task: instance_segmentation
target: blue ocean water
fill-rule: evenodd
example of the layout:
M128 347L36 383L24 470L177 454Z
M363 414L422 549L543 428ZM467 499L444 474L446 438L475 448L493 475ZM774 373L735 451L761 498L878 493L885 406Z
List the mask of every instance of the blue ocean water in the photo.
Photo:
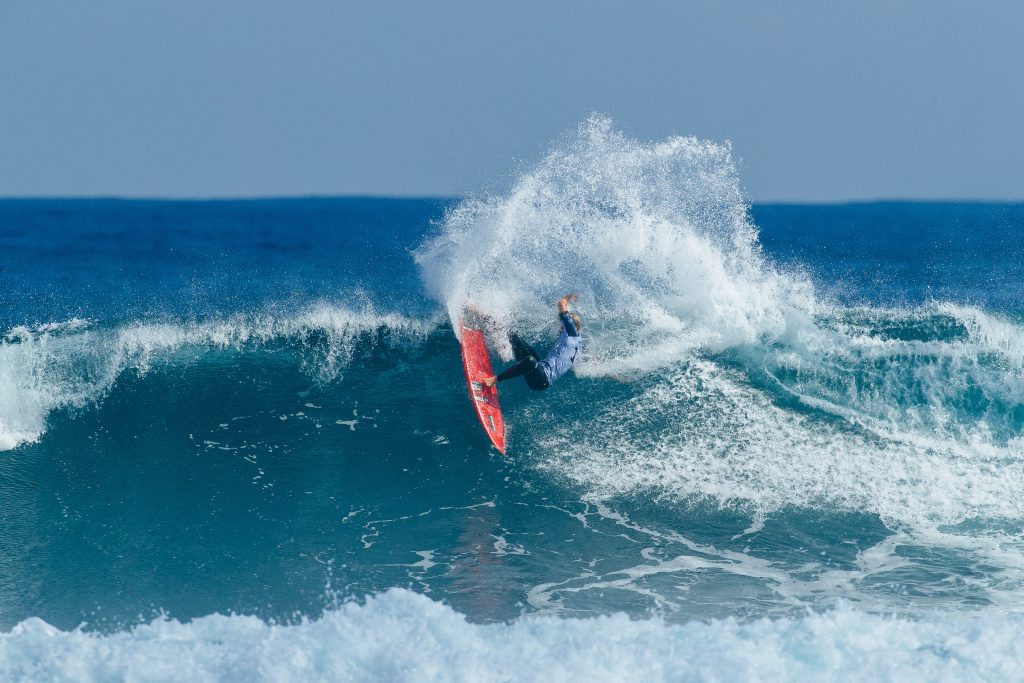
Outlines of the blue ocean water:
M457 200L317 199L230 201L4 200L0 206L0 668L3 679L46 680L540 680L965 680L1022 679L1024 583L1024 204L902 203L748 206L728 148L688 137L642 144L593 119L520 176L507 194ZM542 395L511 382L500 387L511 442L507 458L491 449L467 398L452 321L467 299L493 313L492 345L506 358L509 327L541 347L556 335L555 300L579 291L586 343L575 371Z

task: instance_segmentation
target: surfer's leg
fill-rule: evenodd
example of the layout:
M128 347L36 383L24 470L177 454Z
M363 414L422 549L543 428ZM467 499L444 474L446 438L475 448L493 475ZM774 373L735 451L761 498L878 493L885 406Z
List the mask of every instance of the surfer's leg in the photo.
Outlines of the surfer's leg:
M496 376L495 382L500 382L520 376L536 374L539 358L534 349L516 334L509 332L509 338L513 351L513 355L517 362Z
M514 358L518 361L522 361L528 358L532 358L536 361L539 357L532 347L516 334L509 332L509 338L513 352Z
M528 357L521 360L505 370L496 377L496 382L500 382L523 375L530 371L536 365L536 361L532 357Z

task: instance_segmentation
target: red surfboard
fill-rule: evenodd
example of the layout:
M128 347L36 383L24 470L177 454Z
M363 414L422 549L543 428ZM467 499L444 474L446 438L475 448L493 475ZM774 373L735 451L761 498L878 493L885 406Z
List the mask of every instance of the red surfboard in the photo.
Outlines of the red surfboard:
M483 378L493 375L488 348L482 331L469 327L463 320L460 324L463 363L470 396L480 421L493 444L504 455L506 451L505 436L505 426L498 399L497 387L487 387L482 383Z

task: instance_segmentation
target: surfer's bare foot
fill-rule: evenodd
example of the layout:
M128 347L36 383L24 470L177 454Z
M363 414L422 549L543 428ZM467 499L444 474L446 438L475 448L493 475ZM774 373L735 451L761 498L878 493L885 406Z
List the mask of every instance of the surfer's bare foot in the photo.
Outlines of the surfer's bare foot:
M488 388L493 387L496 383L496 376L489 376L491 377L486 377L482 379L482 383Z

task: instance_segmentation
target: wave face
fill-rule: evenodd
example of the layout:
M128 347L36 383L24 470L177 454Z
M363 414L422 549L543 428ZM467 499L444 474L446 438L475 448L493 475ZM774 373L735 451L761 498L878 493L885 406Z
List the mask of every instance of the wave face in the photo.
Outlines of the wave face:
M1024 581L1024 360L1024 207L1013 205L896 204L749 207L728 146L687 138L639 142L595 116L557 143L503 194L459 201L307 200L240 202L0 201L0 574L0 670L11 678L54 677L77 666L83 677L160 677L184 648L197 678L282 678L296 666L311 677L517 678L507 662L524 658L544 671L647 672L650 678L754 678L761 669L790 677L883 678L1002 677L1012 662ZM511 457L491 451L467 400L453 324L467 300L491 312L490 341L506 359L511 328L542 349L555 335L554 301L567 291L579 291L585 343L574 372L540 395L515 382L501 385ZM429 649L389 647L389 632L418 644L433 636ZM370 595L365 604L337 603L335 595ZM44 641L65 654L47 657Z

